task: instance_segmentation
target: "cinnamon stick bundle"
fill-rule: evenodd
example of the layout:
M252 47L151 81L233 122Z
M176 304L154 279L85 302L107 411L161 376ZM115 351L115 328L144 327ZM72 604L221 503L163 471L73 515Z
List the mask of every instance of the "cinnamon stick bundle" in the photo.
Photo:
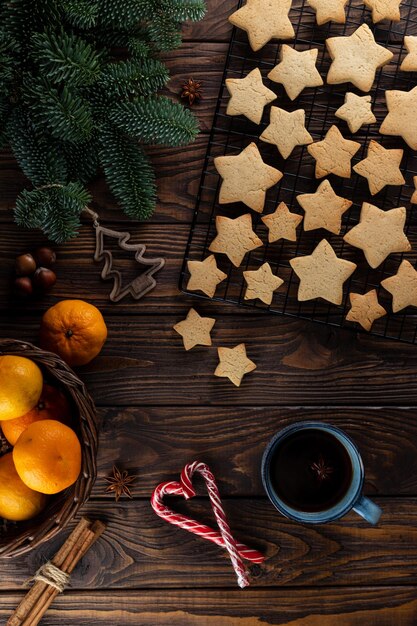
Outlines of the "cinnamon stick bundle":
M87 518L83 517L48 565L52 564L50 581L47 574L48 567L40 568L34 578L35 582L7 622L6 626L36 626L62 588L62 583L72 572L77 564L106 528L102 521L92 521ZM57 578L54 582L54 571Z

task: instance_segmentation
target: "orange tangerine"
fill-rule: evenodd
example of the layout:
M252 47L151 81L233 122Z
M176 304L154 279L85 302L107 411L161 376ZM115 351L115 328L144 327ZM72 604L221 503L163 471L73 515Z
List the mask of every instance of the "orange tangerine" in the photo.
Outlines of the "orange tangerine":
M12 452L0 457L0 516L7 520L18 521L22 521L30 519L39 514L44 507L47 499L45 495L31 489L24 484L17 473L13 460Z
M33 408L39 400L42 391L43 381L42 373L38 366L32 361L24 357L9 355L0 356L0 420L8 420L17 418L25 414Z

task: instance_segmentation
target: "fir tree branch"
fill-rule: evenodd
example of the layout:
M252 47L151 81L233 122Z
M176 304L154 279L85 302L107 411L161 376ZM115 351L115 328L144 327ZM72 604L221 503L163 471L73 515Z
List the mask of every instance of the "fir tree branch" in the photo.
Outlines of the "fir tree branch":
M62 0L62 6L66 17L71 25L81 29L88 29L95 26L99 15L99 3L91 0Z
M151 94L159 90L168 82L169 74L165 65L161 62L155 59L145 59L141 61L129 60L107 64L102 73L100 84L113 94L124 98L137 95L146 95Z

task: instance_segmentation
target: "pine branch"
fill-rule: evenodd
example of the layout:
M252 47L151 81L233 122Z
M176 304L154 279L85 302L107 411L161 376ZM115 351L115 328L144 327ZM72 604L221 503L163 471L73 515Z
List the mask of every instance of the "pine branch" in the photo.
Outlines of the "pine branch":
M93 27L96 25L99 13L99 3L91 0L62 0L62 6L66 17L71 25L81 29L88 29Z
M62 143L62 151L67 167L67 175L69 180L76 180L84 184L91 180L96 175L99 165L98 144L95 136L91 141L84 143L78 143L66 142Z
M178 22L183 22L187 20L197 21L202 19L206 12L206 6L204 0L160 0L159 5L160 11L174 20Z
M151 40L158 50L163 51L168 51L178 48L181 44L181 34L178 22L170 17L160 13L156 13L148 26L148 33Z
M102 73L100 81L101 85L115 95L125 98L136 95L146 95L151 94L159 90L168 82L169 74L165 65L156 59L144 59L142 62L134 60L130 60L107 64Z

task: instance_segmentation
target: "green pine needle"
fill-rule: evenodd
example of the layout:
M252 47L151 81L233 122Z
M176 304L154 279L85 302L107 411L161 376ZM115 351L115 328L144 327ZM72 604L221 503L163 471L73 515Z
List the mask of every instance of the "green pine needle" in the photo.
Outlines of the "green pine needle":
M115 95L129 98L130 96L151 94L159 90L168 82L169 74L165 65L161 62L155 59L145 59L142 61L130 60L111 63L107 64L102 73L100 84L109 92Z

